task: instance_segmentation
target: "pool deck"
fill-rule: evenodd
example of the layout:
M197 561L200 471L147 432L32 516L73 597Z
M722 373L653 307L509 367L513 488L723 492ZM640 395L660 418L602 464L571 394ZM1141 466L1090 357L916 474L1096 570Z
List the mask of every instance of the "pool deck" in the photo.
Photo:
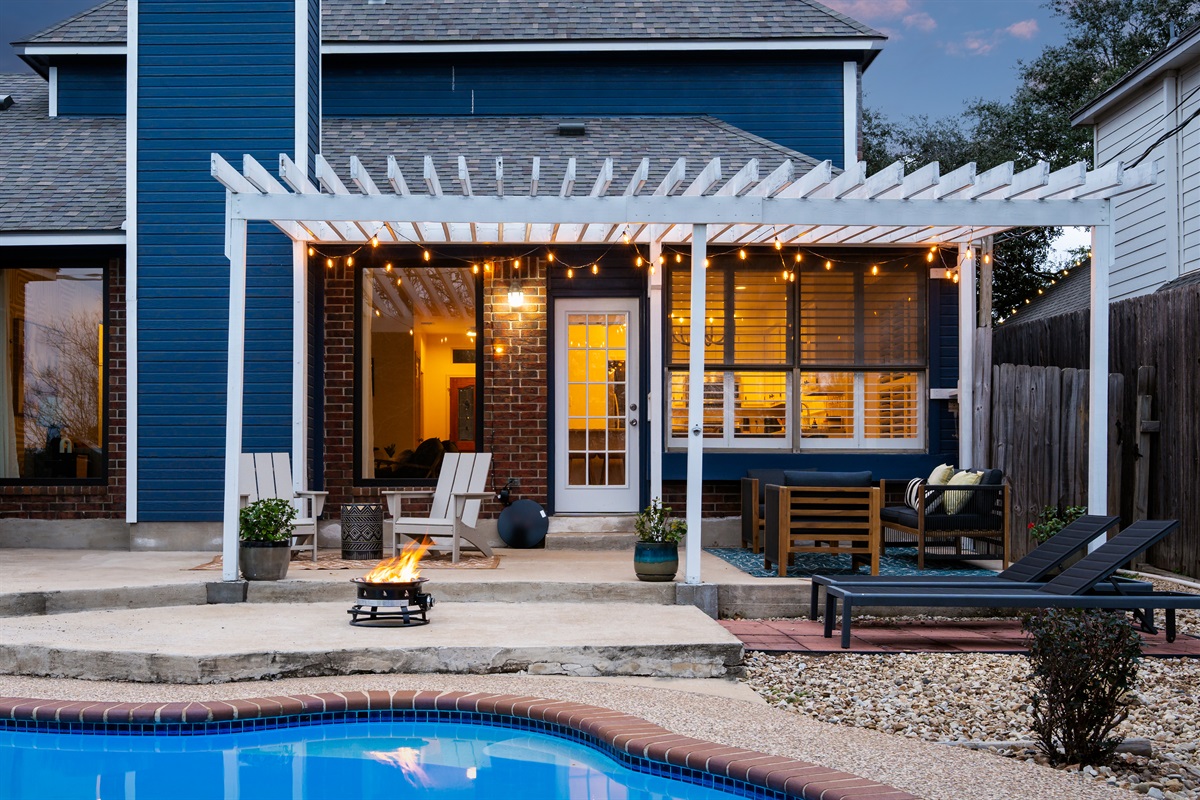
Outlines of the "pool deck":
M1096 782L1009 759L814 720L768 705L733 678L741 662L742 642L694 606L675 606L675 586L636 581L629 552L502 551L498 569L428 569L428 590L437 598L428 627L363 629L347 625L354 571L291 570L285 582L249 584L248 603L208 605L207 584L220 581L220 572L191 569L213 558L211 553L38 550L0 550L0 698L34 698L32 707L48 708L41 700L72 700L71 709L114 702L144 714L147 704L230 701L268 697L363 693L494 693L597 706L638 717L666 729L665 738L700 740L699 749L744 748L768 765L796 759L820 770L851 773L840 787L824 787L821 798L879 797L894 800L909 796L969 800L1023 796L1079 798L1083 800L1132 796ZM717 584L723 604L752 604L766 617L805 614L808 582L752 577L707 553L702 560L704 580Z

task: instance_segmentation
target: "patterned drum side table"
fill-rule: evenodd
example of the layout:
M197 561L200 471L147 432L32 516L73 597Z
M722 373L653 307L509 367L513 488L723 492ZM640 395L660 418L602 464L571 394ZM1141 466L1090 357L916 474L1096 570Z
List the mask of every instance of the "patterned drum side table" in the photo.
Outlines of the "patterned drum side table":
M341 505L341 522L342 558L349 560L381 560L383 555L383 507L381 503L363 502L359 503L346 503Z

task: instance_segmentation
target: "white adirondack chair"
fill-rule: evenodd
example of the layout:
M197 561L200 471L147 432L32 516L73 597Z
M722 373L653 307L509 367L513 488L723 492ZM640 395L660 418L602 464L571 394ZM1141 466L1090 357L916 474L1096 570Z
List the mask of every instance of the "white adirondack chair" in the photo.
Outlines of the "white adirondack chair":
M451 550L453 563L458 563L463 541L490 557L492 551L485 538L476 528L482 500L493 497L493 493L484 491L491 460L491 453L446 453L443 457L438 483L434 490L391 490L383 492L392 520L392 554L397 553L397 538L402 535L415 539L429 538L432 542L430 550ZM433 497L428 517L404 517L402 505L405 498Z
M317 522L322 512L327 493L310 491L296 492L293 488L289 453L243 453L240 458L239 475L239 488L242 506L260 499L279 498L291 501L297 508L297 516L292 537L291 550L296 551L311 550L313 561L317 559Z

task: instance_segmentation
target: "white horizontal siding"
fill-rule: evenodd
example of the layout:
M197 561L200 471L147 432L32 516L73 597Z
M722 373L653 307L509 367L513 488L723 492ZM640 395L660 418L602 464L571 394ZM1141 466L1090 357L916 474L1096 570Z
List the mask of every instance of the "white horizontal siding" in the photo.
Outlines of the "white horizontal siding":
M1180 234L1182 241L1182 250L1180 265L1181 274L1200 268L1200 119L1192 121L1181 133L1181 210ZM1188 98L1180 105L1179 120L1185 120L1200 107L1200 62L1181 72L1179 79L1179 90L1181 98Z
M1145 157L1158 163L1159 183L1143 190L1125 195L1114 201L1114 261L1110 282L1112 300L1117 300L1150 292L1165 280L1167 247L1165 219L1166 190L1163 184L1163 146L1159 147ZM1162 117L1164 112L1161 83L1155 82L1100 121L1096 135L1097 165L1120 159L1128 163L1142 155L1164 130Z

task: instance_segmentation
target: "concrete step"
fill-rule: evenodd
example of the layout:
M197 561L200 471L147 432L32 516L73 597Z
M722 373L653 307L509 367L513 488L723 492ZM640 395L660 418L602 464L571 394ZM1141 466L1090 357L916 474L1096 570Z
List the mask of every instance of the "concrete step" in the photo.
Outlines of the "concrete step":
M83 612L61 615L0 618L0 674L188 684L361 673L511 673L677 677L728 677L742 672L742 643L695 607L619 603L589 604L436 603L429 613L430 624L414 628L353 627L348 624L350 599L342 602L273 604L269 607L254 603Z
M609 515L569 515L557 514L549 518L549 534L566 533L594 533L617 532L629 533L634 531L635 514Z
M595 532L574 531L568 532L548 533L544 543L547 550L577 550L582 551L611 550L626 550L632 553L636 539L636 534L631 531L611 531Z

